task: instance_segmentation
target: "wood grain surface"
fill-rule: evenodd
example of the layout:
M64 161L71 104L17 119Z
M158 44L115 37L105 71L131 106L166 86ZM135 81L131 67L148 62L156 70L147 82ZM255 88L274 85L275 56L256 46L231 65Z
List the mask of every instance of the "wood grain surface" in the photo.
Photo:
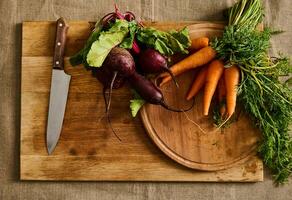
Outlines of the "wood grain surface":
M23 22L23 29L21 103L21 170L20 175L22 180L99 180L128 181L132 180L143 181L263 181L262 162L255 156L251 157L248 161L229 170L206 173L189 169L176 163L164 155L150 140L144 130L139 118L133 119L129 111L129 102L131 95L127 86L113 92L111 115L113 125L123 142L118 141L109 128L105 118L105 111L101 84L92 76L90 71L86 71L83 66L71 67L68 61L68 57L65 60L65 71L72 76L71 81L63 127L59 142L53 154L48 157L46 149L45 139L49 92L50 86L52 58L55 28L55 22ZM89 34L93 23L83 22L69 22L69 27L65 56L69 56L76 52L81 48ZM171 28L180 28L190 23L166 23L162 25L158 22L151 25L165 30Z

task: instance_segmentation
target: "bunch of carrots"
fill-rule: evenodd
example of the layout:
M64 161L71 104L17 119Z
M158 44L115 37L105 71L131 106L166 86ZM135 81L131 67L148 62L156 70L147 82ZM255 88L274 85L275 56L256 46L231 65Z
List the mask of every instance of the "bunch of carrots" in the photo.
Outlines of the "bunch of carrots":
M279 80L281 76L291 76L291 65L289 59L283 55L270 57L268 53L269 52L271 35L275 33L269 27L263 28L262 24L264 16L264 10L261 0L239 0L234 5L226 10L226 16L229 24L224 28L222 37L216 38L209 43L208 38L200 38L193 41L191 47L198 50L186 58L175 64L170 68L171 72L176 76L194 68L201 68L192 85L188 93L186 98L190 99L197 95L200 89L204 89L203 100L203 114L208 115L210 104L216 90L218 95L219 103L219 111L223 120L218 119L217 112L214 112L214 117L215 123L221 127L228 121L235 111L237 97L243 107L245 112L249 114L254 125L258 127L263 136L258 149L259 153L267 167L271 169L274 175L276 183L283 183L287 181L292 172L292 139L289 133L292 117L292 91L287 82L284 83ZM164 73L159 75L160 85L167 83L171 78L168 74Z
M220 111L221 117L229 119L235 111L236 104L237 88L240 78L240 69L235 65L229 66L225 66L223 61L216 59L216 52L209 44L209 38L205 37L201 37L192 40L192 44L190 49L198 50L186 58L175 64L170 68L175 77L189 70L200 67L201 68L187 94L186 99L189 100L196 96L201 89L204 89L203 102L203 114L208 115L211 102L217 87L218 93L218 98L220 107ZM161 86L170 81L172 77L166 73L161 73L158 78L161 80L160 85Z

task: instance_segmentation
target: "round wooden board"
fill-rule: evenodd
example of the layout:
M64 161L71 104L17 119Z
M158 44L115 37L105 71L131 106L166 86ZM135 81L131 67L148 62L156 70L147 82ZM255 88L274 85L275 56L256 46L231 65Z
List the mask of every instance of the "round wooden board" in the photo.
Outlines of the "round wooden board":
M149 135L157 146L168 156L179 163L190 168L201 170L212 171L220 170L229 168L237 164L244 162L256 153L257 145L260 138L260 133L252 124L247 115L237 111L236 116L239 116L236 122L232 123L228 128L217 130L213 123L212 116L212 112L213 108L210 109L209 118L202 115L202 92L196 99L194 108L187 112L187 116L201 127L202 131L193 123L189 121L184 113L179 113L171 112L159 106L147 104L140 110L142 121ZM176 89L172 81L161 88L165 97L166 102L173 107L178 108L186 108L192 103L185 100L185 96L194 78L196 71L194 70L177 77L180 87L179 89ZM220 24L208 23L203 24L196 24L188 26L191 38L206 36L210 37L221 35L224 26Z

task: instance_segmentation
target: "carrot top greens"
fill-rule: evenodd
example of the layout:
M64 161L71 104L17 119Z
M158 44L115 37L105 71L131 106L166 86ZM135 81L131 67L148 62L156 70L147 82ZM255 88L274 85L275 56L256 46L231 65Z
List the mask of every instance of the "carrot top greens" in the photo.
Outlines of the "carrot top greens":
M257 30L256 28L263 18L263 8L260 0L241 0L228 10L228 25L224 30L222 38L215 38L210 45L218 52L217 56L226 62L226 68L234 64L239 66L241 70L241 82L238 88L238 97L239 101L250 115L254 122L255 126L259 127L263 135L263 138L258 150L266 166L270 168L274 175L276 183L283 183L287 181L292 171L292 139L289 133L289 124L292 118L292 91L288 86L288 84L284 84L279 81L280 76L288 75L292 73L292 68L288 58L282 57L269 57L268 52L270 45L270 40L272 33L271 29L266 28L262 31ZM220 118L214 116L215 120Z

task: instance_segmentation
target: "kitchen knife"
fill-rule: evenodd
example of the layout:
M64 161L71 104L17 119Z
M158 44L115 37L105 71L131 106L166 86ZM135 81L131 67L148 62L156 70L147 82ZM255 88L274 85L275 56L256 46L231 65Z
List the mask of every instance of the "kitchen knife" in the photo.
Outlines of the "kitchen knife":
M50 91L49 108L48 117L46 138L48 154L50 155L54 150L60 137L66 105L69 87L71 76L64 72L64 50L66 41L66 37L67 31L69 27L68 26L63 18L58 18L56 25L56 35L52 71L51 86Z

